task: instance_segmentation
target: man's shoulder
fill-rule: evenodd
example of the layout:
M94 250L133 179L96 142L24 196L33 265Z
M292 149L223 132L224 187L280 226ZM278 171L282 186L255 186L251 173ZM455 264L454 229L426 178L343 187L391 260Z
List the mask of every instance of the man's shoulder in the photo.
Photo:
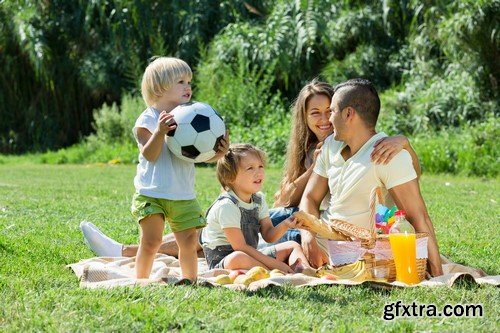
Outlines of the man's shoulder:
M326 147L330 150L337 150L341 148L343 146L344 142L335 140L333 134L332 134L325 139L324 143L324 147Z

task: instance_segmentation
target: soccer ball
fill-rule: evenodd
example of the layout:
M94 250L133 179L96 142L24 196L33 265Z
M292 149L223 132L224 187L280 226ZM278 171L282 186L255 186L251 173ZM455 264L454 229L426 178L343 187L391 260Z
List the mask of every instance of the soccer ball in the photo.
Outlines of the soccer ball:
M196 163L204 162L212 158L216 153L220 142L224 137L226 128L223 120L219 114L209 105L201 102L189 102L191 103L182 104L173 109L171 113L177 126L174 130L168 132L165 139L168 147L174 155L183 160Z

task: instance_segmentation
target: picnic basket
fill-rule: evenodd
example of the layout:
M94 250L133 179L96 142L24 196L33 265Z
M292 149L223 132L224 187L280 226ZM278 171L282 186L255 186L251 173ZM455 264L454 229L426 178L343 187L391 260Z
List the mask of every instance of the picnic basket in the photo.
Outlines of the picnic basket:
M380 235L376 234L375 229L376 204L384 204L384 200L381 188L377 187L371 191L370 206L370 229L357 226L345 221L332 219L327 223L311 215L304 212L299 212L295 213L296 218L302 221L303 225L313 232L326 239L340 241L354 241L359 240L362 248L366 250L363 255L361 260L363 260L367 271L374 272L378 269L385 268L385 277L389 283L396 280L396 269L393 259L377 259L373 251L368 251L375 247L378 243L387 243L379 245L389 246L389 238L387 234ZM417 258L417 271L420 281L424 280L426 275L426 270L427 258ZM416 233L416 239L428 237L427 233ZM376 276L370 276L375 280Z

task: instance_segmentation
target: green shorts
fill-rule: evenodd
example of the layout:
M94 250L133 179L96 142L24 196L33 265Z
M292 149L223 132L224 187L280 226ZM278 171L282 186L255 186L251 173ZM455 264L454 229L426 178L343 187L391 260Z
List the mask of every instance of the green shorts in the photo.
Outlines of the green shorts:
M188 200L173 200L153 198L136 193L135 193L132 200L131 212L138 222L147 217L154 214L162 214L169 225L172 232L178 232L193 228L199 229L205 227L206 223L203 212L197 200L196 199Z

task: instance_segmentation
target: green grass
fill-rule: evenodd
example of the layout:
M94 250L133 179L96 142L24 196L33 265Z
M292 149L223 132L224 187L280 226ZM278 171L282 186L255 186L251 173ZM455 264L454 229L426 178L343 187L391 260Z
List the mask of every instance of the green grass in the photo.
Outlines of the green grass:
M64 265L94 256L84 243L78 224L83 219L91 220L119 242L137 242L138 229L128 211L133 190L134 166L101 166L63 165L57 166L7 163L0 166L0 332L34 331L142 331L179 330L238 331L380 331L500 331L499 288L488 286L478 287L464 281L452 288L429 288L381 290L365 286L354 287L328 286L301 289L289 287L267 289L252 293L235 292L221 288L164 286L91 290L79 289L77 277ZM435 225L442 252L458 262L483 269L492 275L500 272L499 250L499 179L485 180L442 175L438 176L423 175L422 190ZM404 303L435 304L440 308L446 304L483 304L485 312L483 318L401 318L388 322L382 319L384 304L398 300ZM220 191L212 168L197 169L197 190L201 204L206 208ZM281 171L270 170L265 188L269 200L277 186Z

